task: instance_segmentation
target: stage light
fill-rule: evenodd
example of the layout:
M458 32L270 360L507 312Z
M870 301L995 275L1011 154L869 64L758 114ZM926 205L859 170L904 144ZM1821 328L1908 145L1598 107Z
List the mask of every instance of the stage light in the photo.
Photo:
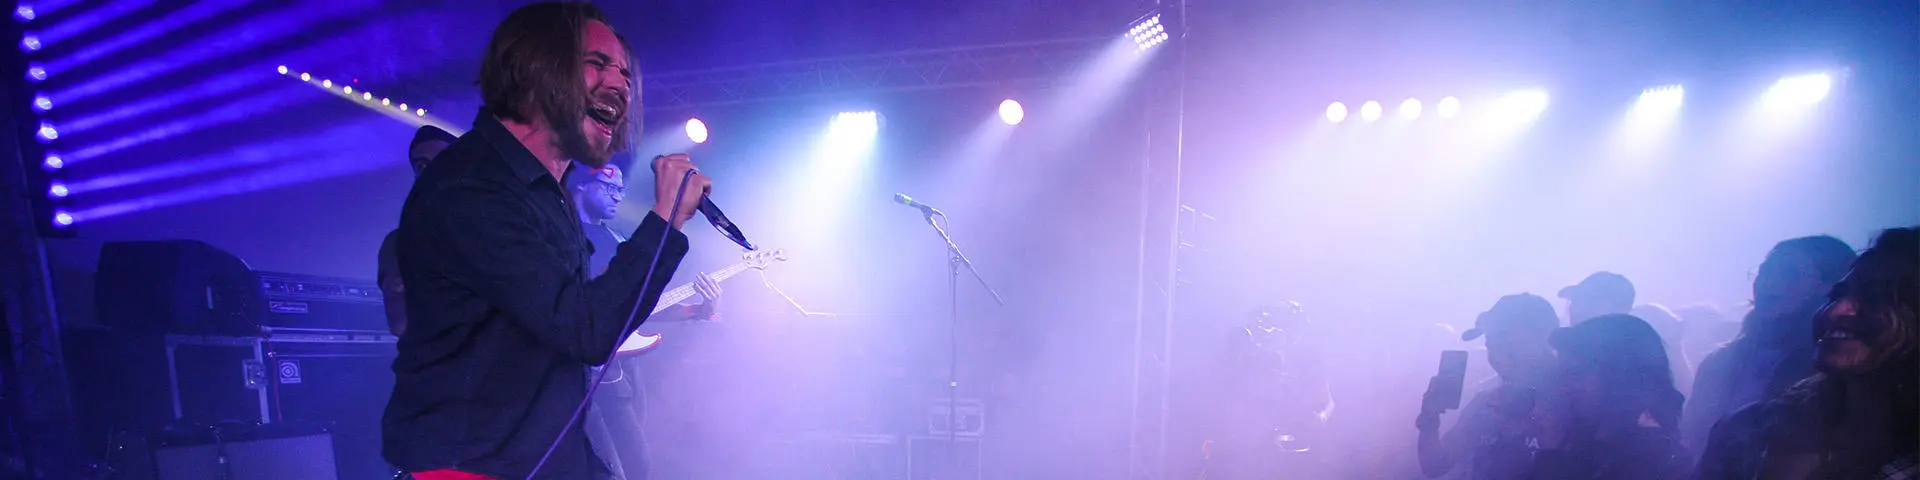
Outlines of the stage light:
M693 143L701 144L708 140L709 134L707 125L701 120L697 118L691 118L685 124L684 129L687 136Z
M311 75L305 72L301 73L299 77L303 82L312 80L311 79Z
M363 101L371 101L373 96L370 92L363 92L362 97Z
M36 110L43 113L51 109L53 105L49 97L43 94L36 94L33 105Z
M1422 104L1417 99L1409 98L1402 102L1399 108L1399 113L1402 118L1409 120L1417 119L1421 114L1423 110Z
M277 73L284 75L289 73L289 69L286 65L281 65L277 67Z
M420 108L415 111L415 112L417 116L425 117L424 116L426 115L426 111L424 108Z
M322 79L321 85L325 88L332 88L332 82L328 79ZM303 73L303 79L307 76Z
M1832 79L1830 75L1822 73L1782 78L1768 90L1763 99L1763 104L1770 109L1808 106L1820 102L1829 94L1832 87Z
M1460 102L1456 97L1450 96L1442 98L1437 105L1437 114L1442 118L1451 118L1457 115L1460 109Z
M862 111L860 112L843 112L836 115L830 123L829 134L832 141L841 144L853 144L857 142L870 142L877 136L878 124L878 116L876 111Z
M1022 105L1015 100L1009 98L1004 100L999 104L998 111L998 115L1002 122L1010 126L1018 125L1024 120L1024 110Z
M37 16L36 12L32 6L23 4L17 7L14 13L14 17L23 22L33 21Z
M403 103L402 103L397 106L397 109L403 112L408 111L409 109L407 104Z
M47 80L48 74L44 67L37 64L32 64L28 69L28 78L35 82Z
M1136 43L1136 51L1144 51L1165 42L1169 38L1164 25L1160 23L1160 16L1156 13L1136 23L1129 29L1127 37Z
M1684 98L1684 90L1682 86L1676 85L1651 88L1643 91L1629 113L1629 118L1636 122L1664 122L1671 119L1681 108Z
M353 93L354 92L352 87L350 86L343 86L342 88L344 93L349 95Z
M1377 120L1382 114L1382 105L1376 101L1366 101L1361 107L1360 111L1362 120L1369 122Z
M44 142L56 140L59 136L57 129L52 124L45 122L41 122L37 132L38 137Z
M1548 94L1541 90L1524 90L1511 93L1502 98L1500 112L1508 121L1519 122L1526 122L1535 120L1542 114L1547 107L1549 102Z
M64 228L72 225L75 221L74 217L69 213L64 211L56 211L53 220L55 226Z
M24 35L21 44L22 49L27 52L38 52L42 47L42 43L38 36L32 34Z
M391 106L391 102L390 98L385 98L384 96L381 100L382 105L385 106Z
M1328 120L1333 123L1341 123L1347 118L1349 113L1348 108L1344 103L1338 102L1333 102L1326 108L1325 115Z
M63 158L57 154L49 153L43 162L43 168L49 171L58 170L65 167Z
M64 183L56 182L52 182L49 187L48 194L52 198L58 199L67 197L70 193L68 188Z

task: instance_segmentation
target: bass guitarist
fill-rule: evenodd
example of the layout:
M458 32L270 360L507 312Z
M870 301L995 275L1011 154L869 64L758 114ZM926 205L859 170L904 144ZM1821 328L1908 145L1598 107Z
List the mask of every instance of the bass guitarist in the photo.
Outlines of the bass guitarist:
M648 479L650 462L643 431L645 391L639 356L623 356L614 361L595 394L585 425L596 450L616 476L628 480ZM568 176L570 199L592 248L587 270L596 277L607 267L618 244L627 241L605 222L615 217L626 191L623 171L616 164L594 169L576 164L573 172ZM705 274L698 274L692 283L704 301L665 309L648 318L645 322L713 320L720 295L720 286Z

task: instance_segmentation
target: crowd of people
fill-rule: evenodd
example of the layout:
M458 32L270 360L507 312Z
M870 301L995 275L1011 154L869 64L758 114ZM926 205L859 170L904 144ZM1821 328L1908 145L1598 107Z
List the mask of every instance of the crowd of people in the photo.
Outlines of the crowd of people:
M1429 478L1508 479L1920 479L1920 250L1920 229L1900 228L1883 231L1861 254L1834 236L1813 236L1782 241L1769 252L1753 281L1752 308L1731 340L1716 346L1679 340L1713 314L1702 310L1675 312L1656 305L1635 306L1634 286L1625 276L1601 271L1558 294L1568 302L1566 327L1548 299L1525 293L1500 298L1461 339L1485 339L1486 361L1497 377L1480 385L1456 415L1447 413L1459 398L1447 374L1432 378L1416 421L1419 468ZM1444 430L1443 416L1458 415Z

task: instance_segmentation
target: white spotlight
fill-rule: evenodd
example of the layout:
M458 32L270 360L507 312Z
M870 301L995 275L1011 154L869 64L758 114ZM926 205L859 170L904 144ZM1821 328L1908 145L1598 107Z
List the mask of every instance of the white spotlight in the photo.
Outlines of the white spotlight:
M1000 103L998 110L999 118L1006 124L1011 126L1020 124L1024 118L1024 110L1022 105L1015 100L1009 98Z
M1684 98L1684 89L1679 84L1648 89L1642 92L1629 114L1630 118L1636 122L1664 122L1673 118L1682 106Z
M1818 103L1828 95L1832 87L1832 79L1830 75L1822 73L1783 78L1774 84L1763 97L1763 104L1771 109L1806 106Z
M701 144L708 140L709 134L707 125L701 120L697 118L692 118L687 121L685 125L685 132L690 140L694 143Z
M1517 122L1527 122L1535 120L1542 114L1547 107L1549 100L1548 94L1542 90L1524 90L1508 94L1501 101L1500 112L1507 120Z
M830 135L837 140L846 141L869 141L877 135L878 125L878 114L873 111L863 111L859 112L843 112L836 115L830 123Z
M312 76L308 73L301 73L299 78L304 82L305 81L310 81Z
M1371 122L1377 120L1382 114L1382 105L1376 101L1366 101L1361 107L1360 112L1362 121Z
M1402 102L1399 108L1399 114L1404 119L1411 120L1419 118L1423 110L1421 102L1414 98L1408 98Z
M1164 43L1169 38L1166 30L1166 26L1160 23L1160 16L1156 13L1136 23L1129 30L1126 36L1136 43L1136 51L1144 51Z
M323 79L322 84L323 88L332 88L333 85L330 79Z
M1347 106L1340 102L1332 102L1326 109L1325 115L1328 120L1333 123L1342 123L1348 116L1349 112Z
M372 96L370 92L363 92L362 97L363 100L367 101L371 101L373 96Z
M281 65L277 67L277 72L280 74L286 74L289 72L289 68L285 65Z
M1442 118L1451 118L1457 115L1460 109L1460 102L1456 97L1450 96L1442 98L1437 105L1437 114Z
M426 110L423 108L419 108L415 110L416 116L424 117L426 114Z

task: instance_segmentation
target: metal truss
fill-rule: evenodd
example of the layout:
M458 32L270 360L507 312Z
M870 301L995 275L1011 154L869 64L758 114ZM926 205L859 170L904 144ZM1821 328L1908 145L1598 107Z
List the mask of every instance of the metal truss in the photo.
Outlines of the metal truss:
M675 110L820 98L831 98L844 95L933 90L1015 84L1052 84L1093 55L1111 38L1080 38L1032 42L900 52L884 54L772 63L696 71L666 73L642 77L649 110Z

